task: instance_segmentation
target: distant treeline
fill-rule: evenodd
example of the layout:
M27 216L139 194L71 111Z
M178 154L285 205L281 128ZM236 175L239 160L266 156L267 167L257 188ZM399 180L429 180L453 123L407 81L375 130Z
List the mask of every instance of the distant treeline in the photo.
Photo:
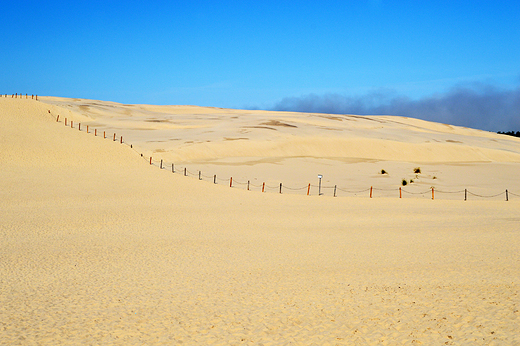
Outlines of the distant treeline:
M504 132L499 131L496 133L501 134L509 135L511 136L520 137L520 131L515 131L517 132L512 131Z

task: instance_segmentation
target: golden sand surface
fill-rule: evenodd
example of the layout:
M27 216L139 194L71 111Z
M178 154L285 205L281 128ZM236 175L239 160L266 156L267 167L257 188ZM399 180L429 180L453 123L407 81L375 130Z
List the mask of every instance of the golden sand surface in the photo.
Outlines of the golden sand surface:
M39 97L40 101L0 97L0 345L59 344L270 345L519 345L520 199L513 194L508 202L501 199L450 199L331 196L264 193L199 180L150 165L138 153L157 155L155 144L148 147L147 121L135 118L135 129L116 125L119 111L96 118L73 108ZM505 186L517 193L519 140L480 131L450 127L451 135L436 131L448 126L401 118L402 129L389 117L380 117L384 131L402 143L397 150L390 139L370 131L346 139L354 144L356 136L381 143L397 154L360 162L347 155L327 161L331 166L375 170L380 159L396 169L405 161L411 167L421 162L424 175L437 174L436 182L443 188L450 187L449 176L462 171L474 188L485 184L484 192L501 190ZM234 148L253 141L291 142L287 132L259 129L268 133L247 132L249 140L225 141L218 159L224 161L228 152L241 151L231 165L216 165L230 174L244 166L255 168L261 178L272 173L262 171L268 164L243 165L254 145ZM430 142L423 145L434 157L409 162L397 156L409 142L422 143L419 134L407 141L406 128L419 126ZM175 145L164 141L165 159L194 164L211 158L210 147L182 144L188 154L175 159ZM64 115L75 122L115 130L136 145L132 147L63 124ZM299 142L276 156L278 167L296 171L306 163L285 152L315 150ZM320 163L329 149L323 136L307 125L306 129L326 153L308 159ZM458 145L482 161L466 162L448 149ZM359 186L394 178L387 178L359 174ZM285 115L265 112L265 121L289 122ZM292 123L319 120L290 113ZM132 106L146 110L167 108L166 114L177 106ZM229 122L222 121L222 136L230 136ZM269 158L270 148L259 148L257 156ZM213 110L199 109L202 115L211 116ZM198 147L202 152L190 163L188 156L197 154ZM339 148L330 148L334 155L343 154ZM218 123L207 126L217 133ZM202 134L185 135L188 141ZM283 139L269 137L273 132ZM208 140L216 141L213 131Z

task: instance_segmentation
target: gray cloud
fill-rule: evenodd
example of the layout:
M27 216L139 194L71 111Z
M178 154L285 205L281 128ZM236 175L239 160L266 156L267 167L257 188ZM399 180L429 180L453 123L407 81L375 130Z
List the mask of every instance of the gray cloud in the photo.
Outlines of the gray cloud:
M520 131L520 87L513 90L502 90L490 85L479 85L455 87L448 92L415 100L386 91L375 92L362 96L354 97L337 94L331 94L319 95L311 94L298 97L288 97L275 104L272 110L340 114L375 115L397 115L491 131Z

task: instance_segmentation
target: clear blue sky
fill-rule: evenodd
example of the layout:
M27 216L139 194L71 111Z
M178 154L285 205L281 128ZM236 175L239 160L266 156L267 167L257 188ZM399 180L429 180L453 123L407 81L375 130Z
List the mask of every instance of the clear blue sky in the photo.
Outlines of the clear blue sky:
M178 104L237 108L252 107L271 109L283 99L335 94L344 97L361 97L380 92L414 100L450 92L455 87L481 84L502 90L517 90L520 84L520 1L282 1L150 1L47 1L3 2L0 11L0 93L22 93L107 100L125 103Z

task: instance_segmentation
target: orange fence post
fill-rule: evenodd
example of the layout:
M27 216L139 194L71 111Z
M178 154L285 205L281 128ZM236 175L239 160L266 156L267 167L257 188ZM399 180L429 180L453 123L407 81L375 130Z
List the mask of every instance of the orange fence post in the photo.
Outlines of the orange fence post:
M152 157L150 157L150 166L152 163Z
M372 198L372 185L370 188L370 198Z
M78 127L80 132L81 130L81 123L77 124L80 126Z
M232 187L232 177L230 177L230 187Z
M113 141L117 140L116 139L116 134L114 133L113 137Z
M399 198L402 198L402 194L401 187L399 187Z
M265 190L265 182L263 182L262 188L262 192L266 191Z
M56 122L60 121L59 120L59 115L57 115L57 119Z
M64 123L66 127L67 125L67 118L65 118L65 122Z
M121 145L123 142L123 138L121 135L120 141Z
M107 132L103 131L103 136L105 140L106 137L106 133Z
M95 129L95 136L97 136L97 129Z
M73 128L73 121L71 119L71 128Z
M309 182L308 187L307 196L311 195L310 194L310 189L311 185Z
M85 132L89 133L89 126L87 124L87 131Z
M431 187L432 193L432 200L434 200L434 187Z

